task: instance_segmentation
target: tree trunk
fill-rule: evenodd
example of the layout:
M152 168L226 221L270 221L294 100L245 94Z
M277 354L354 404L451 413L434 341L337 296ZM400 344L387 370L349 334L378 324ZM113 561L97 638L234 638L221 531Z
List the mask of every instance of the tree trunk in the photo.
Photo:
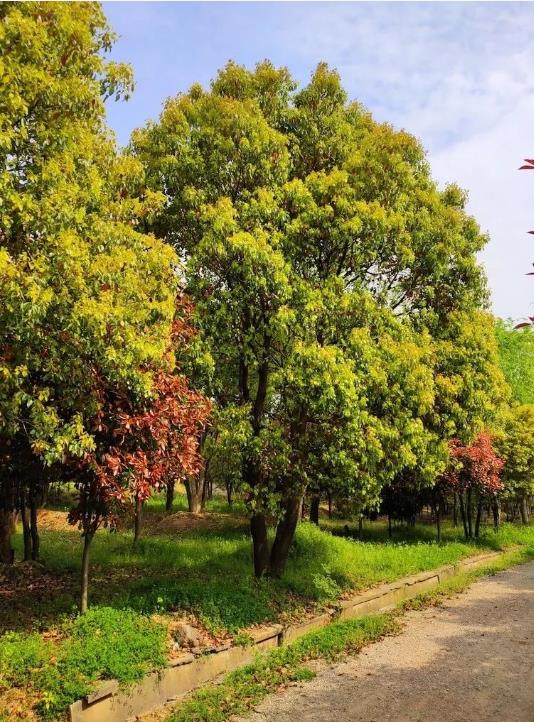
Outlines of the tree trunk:
M203 469L201 473L202 479L202 487L201 508L204 509L205 507L206 501L212 499L212 486L209 473L209 462L205 461Z
M469 533L467 521L466 516L466 512L464 500L463 493L458 494L459 505L460 511L464 530L465 540L469 539Z
M87 532L84 536L84 543L82 559L81 578L81 587L80 610L80 614L85 614L88 607L88 595L89 573L89 556L90 546L95 532Z
M329 490L328 495L328 513L329 519L332 519L333 509L333 501L332 494Z
M472 490L468 488L467 495L467 499L466 510L467 516L468 534L468 538L473 539L472 518Z
M358 536L359 540L362 540L363 534L363 515L361 514L359 515L358 524Z
M263 513L259 512L251 516L251 533L253 544L253 552L254 572L256 577L262 577L268 571L269 561L269 550L266 519Z
M499 499L495 498L493 501L492 506L494 530L498 531L500 524L500 520L501 512Z
M226 484L226 488L227 502L229 507L232 507L233 501L233 483L231 482L227 482Z
M135 497L134 522L134 534L133 545L136 546L140 538L141 533L142 521L142 508L143 504L138 494L136 494Z
M456 493L454 493L453 498L453 526L456 528L458 525L458 515L457 511L458 503L458 497Z
M11 564L14 562L14 551L11 545L11 539L14 532L15 522L15 515L13 511L0 509L0 563Z
M185 485L187 494L189 511L192 513L199 513L202 509L202 497L203 481L200 475L189 477L185 480Z
M528 507L526 494L523 494L520 501L520 508L521 522L525 525L529 523Z
M319 524L319 511L320 499L319 495L315 495L311 498L310 507L310 522L311 522L317 525Z
M285 504L284 516L278 524L274 541L270 557L270 574L274 577L281 577L285 570L290 548L294 538L296 528L298 523L302 495L297 495L289 498Z
M39 560L40 550L40 539L38 531L37 502L34 496L30 495L30 522L31 544L32 547L31 552L31 558L35 561Z
M441 542L441 512L440 505L439 501L438 501L435 512L436 520L437 542Z
M174 500L175 482L174 480L167 483L166 492L166 500L165 509L168 513L172 512Z
M23 492L21 492L20 505L20 512L23 531L24 555L24 561L30 561L32 558L32 542L29 513L25 504Z
M477 506L477 513L475 525L475 538L478 539L479 537L481 520L482 516L483 505L481 500L479 500Z

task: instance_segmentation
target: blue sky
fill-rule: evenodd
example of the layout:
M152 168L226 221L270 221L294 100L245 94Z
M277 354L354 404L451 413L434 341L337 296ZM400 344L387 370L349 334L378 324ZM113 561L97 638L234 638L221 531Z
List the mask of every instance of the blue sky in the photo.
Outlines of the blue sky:
M117 2L103 4L112 26L120 36L112 56L133 64L137 88L130 102L109 105L108 118L121 143L126 143L132 129L159 115L163 99L198 82L207 85L216 72L230 58L249 66L264 58L289 67L295 79L304 84L317 63L323 59L337 69L350 96L363 102L379 121L388 121L417 135L427 150L437 182L456 181L470 192L470 210L492 238L481 258L487 269L496 314L518 318L534 313L534 277L525 277L534 259L534 237L525 233L534 226L534 174L516 171L522 157L534 157L534 3L429 3L393 2L203 3Z

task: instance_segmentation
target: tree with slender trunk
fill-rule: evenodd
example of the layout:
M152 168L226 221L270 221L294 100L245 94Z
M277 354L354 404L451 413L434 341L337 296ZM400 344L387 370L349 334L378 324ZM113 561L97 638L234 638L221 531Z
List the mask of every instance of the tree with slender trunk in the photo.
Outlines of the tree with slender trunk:
M457 440L450 441L451 459L451 466L441 480L440 484L443 488L451 490L458 495L459 503L465 539L479 538L484 500L492 500L503 488L501 477L504 462L497 454L494 447L494 437L487 432L481 432L474 440L472 444L464 444ZM473 515L474 505L476 509L476 517L473 525Z
M310 521L318 526L319 522L320 497L318 494L314 494L311 498L310 503Z

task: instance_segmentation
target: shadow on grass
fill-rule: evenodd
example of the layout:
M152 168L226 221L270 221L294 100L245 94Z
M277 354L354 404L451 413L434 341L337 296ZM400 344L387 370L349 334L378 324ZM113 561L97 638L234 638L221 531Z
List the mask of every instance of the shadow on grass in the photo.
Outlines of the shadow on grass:
M510 544L534 545L534 529L506 526L497 536L489 530L477 544L466 544L453 526L444 528L444 542L435 544L431 527L419 526L414 529L396 529L392 542L387 537L387 528L379 523L365 529L365 542L336 536L308 523L299 525L284 578L256 580L253 576L250 537L239 528L206 529L169 536L146 536L134 550L131 533L99 531L93 542L91 556L90 604L133 609L141 613L166 612L193 613L212 633L233 632L251 625L296 616L304 610L334 603L344 591L356 590L457 561L481 549L497 549ZM14 590L0 589L0 629L43 629L54 625L63 615L75 612L78 598L78 581L81 557L81 539L77 530L43 530L42 551L45 572L35 583L24 579L24 565L17 565L21 571ZM19 554L22 541L19 534L16 540Z

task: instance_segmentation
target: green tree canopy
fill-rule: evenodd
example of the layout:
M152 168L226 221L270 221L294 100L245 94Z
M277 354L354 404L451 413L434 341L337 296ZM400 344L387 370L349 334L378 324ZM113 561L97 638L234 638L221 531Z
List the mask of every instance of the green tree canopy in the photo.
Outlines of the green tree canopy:
M503 470L504 495L508 500L519 504L521 515L524 522L528 522L527 503L534 492L534 404L525 404L511 407L505 417L502 430L497 439L497 451L505 462Z
M241 477L251 511L257 573L281 571L304 488L332 478L369 503L377 503L380 487L408 468L430 483L444 468L448 436L475 434L480 416L492 415L496 376L491 349L480 332L459 336L474 351L463 355L453 340L463 322L472 330L485 323L476 314L486 301L485 278L475 256L487 240L465 211L465 195L454 185L441 192L432 180L422 147L411 135L374 121L359 104L348 101L337 73L320 63L307 86L298 90L287 70L265 61L251 71L229 62L207 90L197 85L167 101L159 120L132 134L132 154L145 165L146 183L153 193L164 192L167 204L150 225L187 263L188 291L194 299L201 333L214 361L210 390L221 408L219 438L226 449L237 449L228 422L231 418L239 438L239 463L231 466ZM266 521L271 513L280 521L269 560ZM447 403L437 396L447 386Z
M175 309L177 257L169 246L139 231L137 218L147 218L161 201L159 194L138 191L142 176L139 162L131 157L119 157L104 120L104 98L128 95L132 85L130 69L104 59L114 40L98 3L34 3L2 3L0 9L0 322L0 450L4 469L9 469L17 449L34 455L47 465L63 461L67 455L80 456L95 449L91 427L103 401L100 395L104 379L109 388L119 385L140 398L150 394L153 369L174 365L168 347ZM13 488L4 478L0 506L8 513L13 503Z
M521 404L534 404L534 332L530 326L519 329L515 328L512 320L495 319L495 333L497 341L501 368L510 387L513 400Z

